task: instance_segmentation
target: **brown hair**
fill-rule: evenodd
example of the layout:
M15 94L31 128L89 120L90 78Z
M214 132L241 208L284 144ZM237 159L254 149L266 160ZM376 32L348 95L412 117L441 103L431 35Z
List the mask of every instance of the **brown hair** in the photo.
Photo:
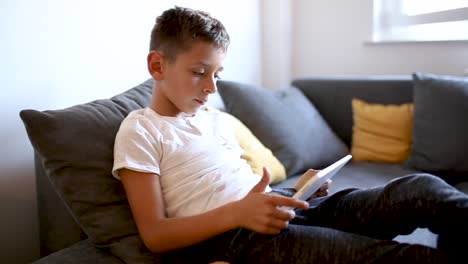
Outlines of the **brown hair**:
M177 6L176 7L165 11L157 18L151 33L150 47L150 51L158 51L168 58L169 61L174 61L179 53L190 48L192 43L197 40L206 41L212 43L217 47L221 48L226 51L230 42L229 36L225 28L222 23L205 12Z

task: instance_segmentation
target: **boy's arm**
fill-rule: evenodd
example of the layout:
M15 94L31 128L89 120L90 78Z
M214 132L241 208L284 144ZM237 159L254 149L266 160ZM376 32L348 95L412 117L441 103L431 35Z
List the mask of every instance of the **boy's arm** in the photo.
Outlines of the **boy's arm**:
M166 217L162 193L159 179L159 175L139 172L121 168L119 175L124 186L131 209L142 240L149 249L154 252L164 252L192 245L220 234L234 228L243 227L263 233L277 233L287 226L287 222L294 216L289 211L280 210L278 206L288 206L302 208L308 206L300 201L290 198L264 194L262 190L263 180L253 188L251 192L243 200L226 204L226 205L195 216L170 218Z
M139 172L126 169L121 169L119 174L125 189L132 212L141 237L146 246L153 252L162 252L187 246L203 240L235 227L233 222L225 207L218 210L213 210L201 216L195 217L173 218L167 218L165 212L162 193L159 179L159 175Z

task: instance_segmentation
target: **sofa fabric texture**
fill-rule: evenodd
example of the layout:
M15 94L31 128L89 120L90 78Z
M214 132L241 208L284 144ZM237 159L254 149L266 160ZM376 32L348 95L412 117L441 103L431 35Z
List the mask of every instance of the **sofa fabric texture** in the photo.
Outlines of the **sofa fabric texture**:
M124 264L125 262L101 249L96 247L90 240L86 239L76 243L71 246L59 251L53 253L49 255L34 262L34 264L81 264L85 263L94 264Z
M411 155L407 163L407 165L416 169L435 173L440 172L446 174L451 172L468 174L468 120L467 116L468 110L468 78L449 76L444 76L426 73L413 73L414 89L414 118L413 141Z
M349 146L351 146L353 121L351 102L353 98L360 99L370 103L385 104L399 104L408 103L413 101L413 85L410 76L376 76L337 76L306 78L293 80L292 85L299 88L324 118L328 124L339 137Z
M67 207L56 191L44 169L41 160L36 152L34 156L34 163L36 178L37 200L39 227L39 236L40 256L45 256L64 248L68 247L76 243L76 242L87 238L87 236L71 215ZM67 233L64 237L62 231L67 229ZM54 212L54 215L50 216L49 212Z
M99 100L59 110L38 111L34 110L23 110L20 114L32 145L41 158L41 162L54 187L76 221L87 235L94 245L107 250L127 263L145 263L153 261L153 257L140 240L125 194L122 184L111 175L114 139L121 122L130 111L149 105L152 86L152 80L148 80L142 84L110 99Z
M218 84L218 90L224 102L226 110L244 123L260 141L264 143L283 164L288 175L293 175L311 168L320 169L349 154L349 149L336 135L320 114L297 87L276 91L241 83L225 81Z

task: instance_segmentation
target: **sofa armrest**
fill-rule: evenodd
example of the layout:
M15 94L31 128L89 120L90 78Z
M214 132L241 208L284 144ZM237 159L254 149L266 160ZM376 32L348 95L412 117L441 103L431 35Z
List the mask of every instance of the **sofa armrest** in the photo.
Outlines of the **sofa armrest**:
M99 264L103 263L110 264L122 264L123 262L119 259L108 253L100 249L95 247L90 241L86 239L76 243L69 247L53 253L49 255L35 261L31 264L61 264L65 263L70 264L77 264L88 263Z

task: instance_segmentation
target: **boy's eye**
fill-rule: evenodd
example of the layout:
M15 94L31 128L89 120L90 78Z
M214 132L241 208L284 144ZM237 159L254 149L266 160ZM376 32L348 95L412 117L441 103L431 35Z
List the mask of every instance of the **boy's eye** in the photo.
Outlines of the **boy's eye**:
M205 74L205 72L193 71L192 72L193 74L198 77L203 77ZM216 74L215 73L214 78L218 80L221 79L219 75L220 74Z

